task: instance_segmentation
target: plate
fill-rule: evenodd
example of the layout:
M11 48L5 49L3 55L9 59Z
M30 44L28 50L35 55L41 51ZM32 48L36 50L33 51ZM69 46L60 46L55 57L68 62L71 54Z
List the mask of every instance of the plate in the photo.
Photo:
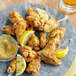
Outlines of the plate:
M43 62L41 62L41 68L37 76L63 76L63 75L70 67L75 57L76 53L76 33L72 25L68 19L65 20L60 22L60 26L57 28L61 27L65 27L67 28L65 37L61 40L62 42L60 46L60 48L64 48L68 46L69 48L69 52L66 57L65 57L61 59L63 64L62 66L54 66L47 64ZM36 8L40 8L44 10L48 13L49 17L53 17L58 20L59 20L65 17L63 14L52 8L44 5L38 4L34 4L26 3L24 4L19 4L8 8L1 12L0 13L0 34L4 34L6 32L1 31L1 29L3 26L4 25L12 25L12 24L9 20L8 15L9 13L15 10L15 11L19 12L22 16L23 18L29 14L26 12L26 9L29 7L34 7L36 10ZM9 75L6 70L7 70L8 66L9 66L10 62L0 62L0 76L15 76L15 74L13 74ZM20 76L32 76L32 74L28 74L25 72Z

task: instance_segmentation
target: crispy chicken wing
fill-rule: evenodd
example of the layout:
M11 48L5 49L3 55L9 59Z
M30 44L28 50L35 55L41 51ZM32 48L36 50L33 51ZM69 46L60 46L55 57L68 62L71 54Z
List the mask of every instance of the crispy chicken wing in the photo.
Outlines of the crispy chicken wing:
M59 59L58 60L54 54L53 56L53 52L59 49L60 47L60 37L57 35L56 37L50 40L49 41L43 50L38 52L37 55L42 58L40 59L42 60L46 63L48 63L54 65L61 65L62 63Z
M9 13L9 17L10 21L14 24L14 23L18 23L21 19L24 19L22 17L18 12L14 11Z
M23 34L26 29L26 25L27 25L23 19L22 21L18 21L20 22L14 24L13 28L14 28L17 39L18 43L19 43L21 35Z
M32 50L29 46L22 46L24 47L20 47L19 50L27 62L31 62L36 56L36 52Z
M38 59L34 59L33 61L29 63L27 69L26 67L26 72L31 73L35 76L36 76L40 69L40 60Z
M9 35L15 35L15 33L13 27L14 26L10 26L6 25L7 26L4 26L0 29L3 31L4 31Z
M44 49L45 50L47 50L53 52L59 49L60 47L60 43L61 43L59 35L55 36L55 37L50 39Z
M49 35L48 33L47 40L49 40L51 38L56 37L54 36L59 35L60 39L62 39L63 38L65 34L66 28L62 28L64 27L57 29L58 30L53 30Z
M40 28L42 24L41 20L40 19L40 15L38 13L34 12L34 8L28 7L27 12L29 13L29 17L28 15L25 19L29 22L30 26L34 27L35 29L40 30L38 29L43 30L41 29Z
M40 34L40 47L43 48L45 47L46 43L46 32L45 34L44 32Z
M44 50L40 51L37 53L39 57L40 55L41 59L42 60L46 63L51 64L56 66L61 65L62 65L62 63L60 59L56 58L56 56L51 52L47 50Z
M8 73L12 73L16 72L17 60L17 58L15 57L10 64L7 70Z
M59 26L59 22L55 19L53 18L49 18L51 19L46 20L44 24L44 25L43 29L44 27L44 32L50 32L57 28Z
M32 47L33 50L39 50L40 49L39 46L39 39L38 38L34 33L29 40L28 43L29 46Z

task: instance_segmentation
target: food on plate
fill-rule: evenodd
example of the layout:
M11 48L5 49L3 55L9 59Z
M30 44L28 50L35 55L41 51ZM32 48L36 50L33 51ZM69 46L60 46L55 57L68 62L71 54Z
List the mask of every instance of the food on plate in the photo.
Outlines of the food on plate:
M7 59L12 57L16 54L17 48L16 42L13 38L13 37L10 36L5 34L1 34L0 37L0 59ZM12 48L12 46L13 46L13 47Z
M10 26L6 25L7 26L4 26L0 29L3 31L4 31L9 35L15 35L15 33L13 27L14 26Z
M14 24L13 27L17 38L17 42L20 43L20 39L22 34L25 32L26 28L25 24L26 26L26 24L24 20L23 21L19 21L19 22Z
M18 44L19 42L20 38L23 33L26 29L27 26L28 28L28 22L22 18L22 17L18 12L14 11L10 13L9 12L9 17L10 21L14 24L13 27L14 30L17 38Z
M60 39L59 36L56 36L55 38L53 38L51 40L49 40L49 42L46 44L46 46L44 47L45 48L37 53L39 57L40 56L41 60L43 60L45 63L48 63L53 65L61 65L63 63L60 60L56 58L56 56L53 54L53 52L60 48ZM54 60L54 59L56 59ZM55 61L55 60L57 60Z
M50 32L57 28L59 26L59 22L55 19L53 18L51 18L47 20L44 22L44 27L43 28L44 32Z
M48 14L44 10L37 8L37 13L32 7L28 7L27 9L28 15L29 16L27 16L23 19L21 15L18 12L14 11L10 13L9 14L9 18L10 20L13 24L13 26L4 26L2 27L2 31L5 31L7 34L12 35L16 35L18 44L19 44L19 48L18 46L19 51L21 54L20 56L18 53L17 57L17 61L15 57L12 62L11 62L7 71L8 73L12 73L16 72L16 75L21 75L25 70L28 73L32 73L33 75L37 75L38 71L39 73L40 67L40 62L43 61L48 64L51 64L57 66L62 65L62 63L60 59L57 58L62 58L66 56L68 52L68 47L64 49L61 49L60 46L61 40L64 36L65 34L66 28L62 27L63 28L58 28L57 30L57 28L60 24L59 25L59 21L53 18L47 19L49 18ZM38 37L34 34L36 31L39 32L40 39L38 39ZM1 50L0 57L3 56L2 52ZM8 46L8 51L10 47L9 46L11 46L11 45ZM5 49L0 47L3 51ZM26 61L28 65L27 64L27 69L26 66ZM45 32L50 32L49 34ZM4 42L2 42L0 41L1 44ZM8 42L9 45L11 43ZM1 45L2 46L2 47L5 45L3 44L3 46ZM17 68L16 66L17 64ZM12 47L13 45L14 46L13 44Z
M49 40L51 38L56 37L54 36L59 35L60 39L62 39L63 38L65 34L66 28L62 28L64 27L57 29L58 30L53 30L49 35L48 33L47 40Z
M17 68L16 65L17 67L17 57L14 57L14 58L11 62L7 70L8 73L15 73Z
M37 54L40 56L41 60L42 60L46 63L51 64L56 66L61 65L62 65L62 64L61 60L56 57L51 51L45 50L41 50L43 51L39 51Z
M62 58L66 56L68 54L69 48L67 47L68 48L60 49L54 52L54 56L55 54L57 58Z
M27 20L31 27L33 27L38 30L38 28L39 30L42 23L40 19L40 15L36 12L34 12L34 8L28 7L27 11L29 14L29 16L26 16L25 20L26 19Z
M25 71L26 67L26 62L24 58L25 57L23 57L19 54L17 54L17 63L16 76L22 75L21 74Z
M30 30L26 31L22 34L22 35L20 39L20 45L23 46L27 44L32 34L34 34L34 31Z
M40 59L33 59L33 61L29 63L27 69L26 67L26 72L31 73L35 76L36 76L40 69Z
M37 50L41 49L39 47L39 39L38 38L34 33L30 38L28 42L28 46L32 47L32 49L37 51Z
M43 48L46 46L46 33L44 32L40 34L40 47Z
M19 47L19 50L20 52L23 56L27 62L31 62L34 58L35 60L36 55L37 55L35 51L33 50L28 46L22 46L24 47Z

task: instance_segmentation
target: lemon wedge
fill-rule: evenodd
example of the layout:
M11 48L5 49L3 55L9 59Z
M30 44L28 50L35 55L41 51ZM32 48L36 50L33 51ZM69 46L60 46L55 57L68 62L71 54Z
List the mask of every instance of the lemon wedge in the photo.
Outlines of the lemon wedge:
M66 56L68 54L69 48L67 47L68 48L60 49L54 52L54 54L55 54L57 58L62 58Z
M49 18L47 13L45 13L47 12L39 8L37 8L37 10L40 16L41 21L43 22Z
M19 76L20 75L25 71L26 67L26 62L24 58L19 54L17 54L17 67L16 76Z
M29 30L27 31L25 31L22 35L20 39L20 43L22 47L23 46L26 45L29 40L29 39L34 32L35 31Z

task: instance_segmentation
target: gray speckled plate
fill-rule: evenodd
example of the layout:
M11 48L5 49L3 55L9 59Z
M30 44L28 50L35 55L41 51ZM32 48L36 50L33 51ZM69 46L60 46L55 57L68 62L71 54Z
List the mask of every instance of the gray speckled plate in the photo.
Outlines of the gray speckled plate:
M61 43L60 47L63 48L67 47L68 45L69 49L69 52L66 57L65 57L61 59L63 64L62 66L54 66L47 64L43 62L41 62L41 68L37 76L63 76L64 73L68 70L72 63L76 55L76 39L75 35L76 35L75 31L72 25L67 18L66 20L65 20L61 22L60 21L60 26L58 27L66 27L67 28L66 35L61 41L63 41L63 43ZM9 21L8 16L8 14L14 10L18 12L24 17L27 15L26 9L30 6L31 7L38 8L36 7L43 9L47 12L50 17L54 17L55 19L59 20L65 17L65 16L56 10L47 6L46 6L39 4L32 4L27 3L23 4L19 4L8 8L1 12L0 13L0 28L1 29L2 26L5 25L10 24L8 25L12 25L13 24ZM9 75L6 70L7 70L8 66L10 62L0 62L0 76L15 76L15 74L13 74ZM32 76L32 74L28 74L25 72L20 76ZM3 33L5 33L0 30L0 32L1 34ZM68 41L70 38L70 42Z

